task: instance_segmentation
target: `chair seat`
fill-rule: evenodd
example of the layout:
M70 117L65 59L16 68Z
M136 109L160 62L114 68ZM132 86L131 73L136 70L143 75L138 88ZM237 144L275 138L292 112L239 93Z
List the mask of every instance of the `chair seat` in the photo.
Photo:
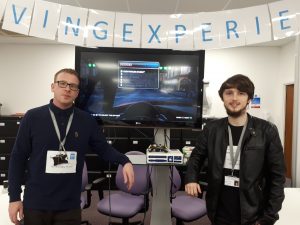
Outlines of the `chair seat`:
M172 206L171 204L172 210L172 214L173 216L182 220L188 222L198 219L206 214L206 205L205 200L190 196L186 195L180 195L173 199L172 202Z
M97 210L101 213L106 215L110 215L109 208L111 208L111 216L121 218L130 218L137 214L144 206L144 196L136 196L126 193L121 192L119 193L115 193L110 195L110 198L111 207L109 207L109 198L107 197L106 196L103 200L102 198L97 205Z

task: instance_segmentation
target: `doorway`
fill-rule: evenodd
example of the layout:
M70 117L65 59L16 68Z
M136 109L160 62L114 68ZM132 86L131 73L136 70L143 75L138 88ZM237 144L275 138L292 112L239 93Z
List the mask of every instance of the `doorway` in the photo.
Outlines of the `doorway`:
M294 91L294 84L289 84L291 85L286 85L286 91L285 118L285 122L284 143L284 152L286 168L286 177L291 179L292 177L292 155L293 127L293 121Z

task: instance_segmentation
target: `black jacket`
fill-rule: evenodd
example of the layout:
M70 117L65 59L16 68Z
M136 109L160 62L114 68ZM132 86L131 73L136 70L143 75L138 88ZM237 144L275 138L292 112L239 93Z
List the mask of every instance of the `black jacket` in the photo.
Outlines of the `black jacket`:
M262 224L274 224L279 217L278 212L281 208L284 197L285 169L282 145L279 136L276 126L264 120L248 115L248 122L246 131L243 139L240 160L240 195L241 217L241 224L250 224L258 220ZM208 158L208 188L206 198L207 209L209 218L213 222L216 213L220 191L223 185L223 168L228 141L228 118L222 118L208 123L201 132L197 141L196 148L194 149L188 162L187 170L186 183L195 182L199 182L199 171L206 158Z

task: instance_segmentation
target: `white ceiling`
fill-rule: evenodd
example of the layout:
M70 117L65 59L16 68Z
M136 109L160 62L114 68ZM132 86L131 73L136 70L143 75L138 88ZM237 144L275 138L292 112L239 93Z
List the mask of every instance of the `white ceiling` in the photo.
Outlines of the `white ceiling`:
M58 3L64 5L71 5L86 8L95 9L118 12L123 12L147 14L162 14L185 13L208 12L242 8L265 4L277 1L279 0L48 0L46 1ZM0 43L35 43L39 44L48 43L56 43L58 42L36 38L26 37L22 35L6 31L0 28ZM273 41L270 43L264 43L264 45L278 46L279 45L285 44L291 40L291 38L278 41Z
M264 4L277 1L279 0L47 0L47 1L59 3L65 5L70 5L77 6L85 8L90 8L95 9L112 11L121 12L140 13L145 14L162 14L185 13L192 13L210 11L219 11L229 9L234 9L247 7Z

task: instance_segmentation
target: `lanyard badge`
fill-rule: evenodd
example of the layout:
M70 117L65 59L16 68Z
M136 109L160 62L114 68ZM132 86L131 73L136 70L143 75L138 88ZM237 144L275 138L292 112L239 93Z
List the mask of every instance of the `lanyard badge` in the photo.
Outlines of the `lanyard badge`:
M49 150L47 151L46 164L46 173L75 173L76 171L77 157L77 152L73 151L66 151L65 146L66 138L70 129L72 122L74 113L73 111L69 118L66 129L66 133L64 138L65 139L61 140L61 137L57 122L54 114L51 110L49 107L50 114L59 142L59 147L58 151L56 150Z
M243 129L239 139L238 145L234 154L233 143L231 128L228 124L229 143L230 156L231 166L231 176L225 176L224 183L224 185L234 187L239 187L239 177L234 176L234 169L238 160L240 155L242 142L245 132L247 124L247 122L243 127Z
M62 154L67 155L66 152L64 145L66 140L67 135L71 126L74 114L74 111L73 111L68 120L65 136L63 140L61 140L61 137L57 122L57 121L54 114L50 108L49 109L50 113L53 124L58 138L60 144L59 145L59 150L61 153Z

